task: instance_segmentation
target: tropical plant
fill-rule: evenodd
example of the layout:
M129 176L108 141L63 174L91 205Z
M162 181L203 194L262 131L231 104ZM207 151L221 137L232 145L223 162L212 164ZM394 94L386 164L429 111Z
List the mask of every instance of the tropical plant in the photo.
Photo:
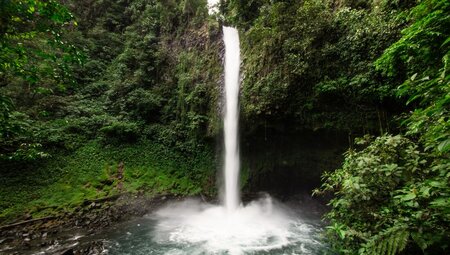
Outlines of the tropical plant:
M32 141L32 127L27 115L16 111L11 96L11 91L18 90L20 94L14 101L26 102L27 105L31 105L38 95L44 95L59 91L64 91L69 83L73 83L70 66L74 64L81 64L82 56L73 45L63 39L62 31L73 29L77 24L68 9L56 1L52 0L46 1L35 0L17 1L2 0L0 12L0 120L1 126L0 131L1 157L9 159L37 158L48 154L39 152L40 144Z
M409 96L409 104L415 108L412 113L403 117L403 124L406 128L404 135L386 135L379 137L372 142L364 141L367 147L359 152L350 150L341 169L324 176L325 182L319 192L330 191L336 196L329 202L333 209L327 216L330 221L329 233L334 246L343 253L376 254L397 254L403 252L409 254L420 251L431 254L443 254L447 252L450 241L450 111L450 79L448 62L450 54L450 5L449 1L423 0L410 13L411 25L403 31L403 37L386 50L382 57L375 62L377 69L392 77L408 77L398 90L398 96Z

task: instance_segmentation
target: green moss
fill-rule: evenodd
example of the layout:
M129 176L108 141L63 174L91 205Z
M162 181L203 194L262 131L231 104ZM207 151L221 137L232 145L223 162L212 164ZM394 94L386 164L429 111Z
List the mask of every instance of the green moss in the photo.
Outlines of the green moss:
M187 155L150 141L145 141L134 144L120 145L116 146L110 145L106 146L96 141L91 141L71 154L65 155L56 153L53 158L42 163L21 171L15 166L11 166L7 175L1 178L4 185L0 186L1 205L0 221L9 221L28 213L34 217L38 217L55 214L65 211L71 211L87 200L102 198L123 192L134 192L143 191L149 195L158 194L172 194L189 195L214 192L212 187L208 185L209 178L214 175L215 165L213 152L206 146L203 151ZM119 190L117 177L118 165L122 162L124 167L123 189Z

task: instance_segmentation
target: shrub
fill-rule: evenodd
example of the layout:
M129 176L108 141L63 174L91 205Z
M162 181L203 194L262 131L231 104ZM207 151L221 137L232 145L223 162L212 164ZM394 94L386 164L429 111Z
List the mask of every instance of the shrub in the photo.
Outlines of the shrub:
M113 142L134 142L139 138L140 134L140 130L138 124L133 122L117 121L115 121L110 124L100 129L100 131L103 135L106 140L107 138L107 141L111 140Z

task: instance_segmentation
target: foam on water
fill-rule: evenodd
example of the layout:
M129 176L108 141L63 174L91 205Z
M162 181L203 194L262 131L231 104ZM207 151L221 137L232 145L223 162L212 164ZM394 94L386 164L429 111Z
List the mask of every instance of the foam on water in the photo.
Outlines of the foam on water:
M154 241L160 244L175 245L182 245L188 247L196 247L198 252L204 254L219 254L223 253L232 254L241 254L278 249L299 243L315 246L318 242L311 237L314 227L303 222L282 206L273 202L271 198L268 196L264 198L253 202L244 207L240 207L231 213L224 207L202 203L197 200L189 200L171 204L151 215L157 221L153 235ZM311 254L304 246L301 254Z

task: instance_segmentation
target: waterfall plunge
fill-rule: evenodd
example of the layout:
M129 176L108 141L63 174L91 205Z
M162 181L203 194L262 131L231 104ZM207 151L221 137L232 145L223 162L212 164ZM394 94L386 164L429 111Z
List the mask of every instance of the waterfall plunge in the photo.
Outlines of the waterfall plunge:
M281 255L286 247L294 254L311 254L306 245L315 245L317 241L309 237L312 230L309 225L292 216L288 209L279 204L273 202L269 196L250 203L245 206L240 206L239 185L239 171L240 165L238 135L239 107L239 81L240 55L239 34L235 28L223 27L225 50L225 98L224 125L225 162L223 171L225 182L222 206L203 203L197 200L188 200L176 203L171 203L156 212L151 216L157 221L153 240L162 245L182 245L186 247L173 250L173 254L243 254L248 253L255 254L259 252L265 253L270 250L277 250ZM210 5L216 0L209 0Z
M238 138L239 104L239 80L240 58L240 53L239 36L238 32L235 28L227 27L223 27L225 50L225 96L226 107L224 117L224 133L225 155L225 163L224 170L225 186L224 203L228 212L234 211L239 205L239 172L240 164Z

